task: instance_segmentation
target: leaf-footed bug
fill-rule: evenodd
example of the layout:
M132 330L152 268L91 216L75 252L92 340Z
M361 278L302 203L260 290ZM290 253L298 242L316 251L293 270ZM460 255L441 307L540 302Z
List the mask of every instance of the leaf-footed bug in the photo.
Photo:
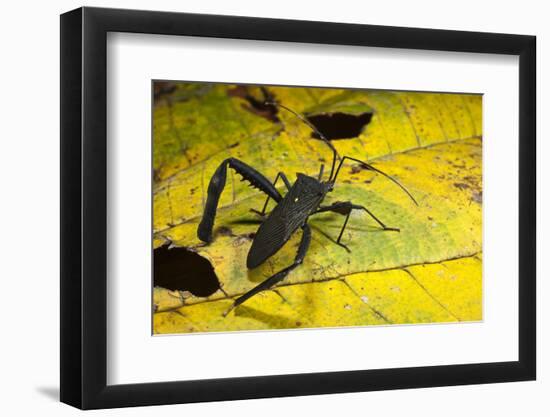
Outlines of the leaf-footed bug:
M296 180L292 185L282 171L278 173L273 183L254 168L235 158L228 158L221 163L213 175L209 184L204 213L197 232L199 239L207 243L212 242L212 232L219 199L226 183L227 167L232 168L254 187L268 195L260 215L264 218L269 198L275 199L276 205L259 227L247 256L247 269L256 268L277 252L300 227L302 231L302 237L293 263L270 277L235 300L230 309L224 313L224 317L233 309L261 291L268 289L285 278L289 273L303 262L311 240L311 230L307 222L309 217L318 213L330 211L346 216L336 243L349 251L341 240L352 210L363 210L370 216L386 231L400 231L396 228L388 227L367 208L348 201L339 201L329 205L321 205L327 194L332 191L343 163L347 160L358 163L364 168L384 176L400 187L417 206L418 204L409 191L394 178L365 162L350 156L340 157L335 147L317 128L304 117L288 107L273 101L266 101L265 105L279 107L293 114L309 126L333 153L329 178L323 181L324 165L321 164L317 178L298 172ZM283 197L275 187L280 177L288 190Z

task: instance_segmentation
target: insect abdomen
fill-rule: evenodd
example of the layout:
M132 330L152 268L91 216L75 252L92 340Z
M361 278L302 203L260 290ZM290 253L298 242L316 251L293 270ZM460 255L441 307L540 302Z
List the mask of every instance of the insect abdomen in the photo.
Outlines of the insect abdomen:
M321 184L312 177L308 177L302 174L298 174L298 179L289 191L260 226L254 239L247 258L247 266L249 269L257 267L274 254L287 242L295 231L304 224L312 211L316 209L324 197L324 195Z

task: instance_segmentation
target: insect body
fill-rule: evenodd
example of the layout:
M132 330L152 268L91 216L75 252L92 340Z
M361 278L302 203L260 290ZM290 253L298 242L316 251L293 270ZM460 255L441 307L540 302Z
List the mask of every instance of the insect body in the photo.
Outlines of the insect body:
M370 216L386 231L400 231L396 228L388 227L365 207L348 201L338 201L326 206L321 204L328 193L332 191L341 168L346 160L354 161L367 169L382 175L394 182L417 204L412 195L395 179L367 163L349 156L340 157L332 144L316 128L300 115L280 104L270 102L265 104L278 106L294 114L311 127L322 141L329 146L333 154L331 169L327 180L323 180L324 165L321 165L317 178L298 172L296 182L291 184L284 173L280 172L272 183L262 174L250 166L235 158L229 158L223 161L215 172L210 182L203 217L197 231L199 239L208 243L212 241L212 231L219 199L225 185L228 166L233 169L254 187L267 194L267 199L261 212L257 212L265 219L260 226L254 238L247 257L247 268L251 269L260 265L277 252L300 227L302 231L302 237L293 263L275 274L235 300L233 306L225 314L259 292L268 289L285 278L290 272L302 263L308 249L311 238L311 230L307 223L309 217L318 213L330 211L346 216L336 243L349 251L346 245L340 242L352 210L363 210ZM288 192L283 197L275 186L280 177L285 184ZM274 209L265 218L265 213L270 197L277 203Z
M266 219L260 226L254 239L247 258L247 268L255 268L278 251L290 238L295 231L304 225L310 215L314 213L319 207L329 189L327 185L310 176L298 173L296 182L290 188L287 193L280 201Z

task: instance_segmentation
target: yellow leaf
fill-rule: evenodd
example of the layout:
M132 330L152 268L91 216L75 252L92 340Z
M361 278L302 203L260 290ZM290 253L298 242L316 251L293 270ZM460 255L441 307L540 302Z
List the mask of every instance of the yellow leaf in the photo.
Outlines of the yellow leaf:
M276 123L250 108L250 97L261 97L261 90L250 87L246 97L228 94L235 86L216 85L202 90L195 84L181 84L196 93L177 107L172 104L158 105L154 113L154 152L156 161L169 161L154 168L160 170L154 189L154 248L166 245L185 248L211 262L220 288L204 298L188 292L156 287L153 296L155 306L154 333L171 333L410 323L481 320L481 189L481 96L466 95L275 87L268 87L270 93L280 102L310 117L342 114L362 118L369 122L356 137L332 140L340 154L366 160L403 183L419 202L418 207L394 184L383 177L351 164L342 167L334 192L328 195L324 203L349 200L366 207L388 226L400 228L400 232L384 231L362 211L353 211L342 239L352 252L334 244L345 219L334 212L310 217L313 238L305 261L273 289L256 295L225 317L221 314L231 306L232 300L293 262L301 232L297 232L277 254L255 270L246 270L246 258L253 236L261 219L249 210L262 208L266 196L239 181L240 177L229 170L225 189L220 199L212 243L204 246L195 235L205 202L205 191L211 176L222 161L231 156L242 160L272 179L283 170L292 182L297 171L316 177L320 163L330 164L330 151L321 141L313 138L309 127L288 112L278 111ZM185 154L172 145L173 138L164 133L170 129L166 114L171 112L173 118L187 120L178 124L181 139L189 129L190 141L184 142Z

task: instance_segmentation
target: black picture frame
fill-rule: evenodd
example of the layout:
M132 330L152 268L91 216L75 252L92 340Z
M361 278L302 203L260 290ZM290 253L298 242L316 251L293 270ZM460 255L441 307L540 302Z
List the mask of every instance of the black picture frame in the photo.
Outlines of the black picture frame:
M61 361L61 401L79 408L89 409L321 394L532 380L536 377L536 163L535 119L536 97L536 38L532 36L288 20L95 8L84 7L61 15ZM329 44L515 55L519 57L519 293L519 361L505 362L265 376L107 386L107 286L106 251L107 237L106 42L107 32L121 32Z

